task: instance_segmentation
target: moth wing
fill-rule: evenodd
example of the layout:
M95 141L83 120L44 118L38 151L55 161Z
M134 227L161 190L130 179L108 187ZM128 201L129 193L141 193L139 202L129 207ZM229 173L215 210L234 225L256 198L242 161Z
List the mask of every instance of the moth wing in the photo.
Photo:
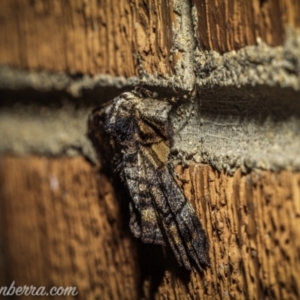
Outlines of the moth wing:
M140 238L145 243L150 243L162 245L165 245L165 240L161 231L157 218L157 214L151 198L151 194L149 192L149 184L147 175L147 171L145 168L145 162L139 150L132 158L131 163L124 168L124 174L132 199L132 203L130 203L130 211L131 215L130 220L130 227L135 237Z
M176 182L171 172L166 165L165 168L161 173L161 189L165 196L169 198L168 204L172 214L174 217L183 242L188 250L189 255L201 271L201 266L209 266L209 259L208 255L209 243L206 234L196 213L190 202L185 197L181 189Z
M140 159L143 163L142 174L143 178L152 179L144 184L148 187L147 194L147 204L143 207L149 207L156 212L156 219L160 227L167 239L175 255L180 263L184 265L187 269L191 269L191 260L193 260L199 269L209 264L209 260L207 255L209 244L204 230L192 205L188 202L179 186L177 184L163 157L161 152L163 141L155 147L141 147L142 150L139 153Z
M169 188L171 188L169 181L174 182L173 178L168 171L168 170L158 151L152 147L141 147L140 155L140 159L143 163L143 173L141 177L151 179L144 183L147 184L147 191L143 198L143 207L141 207L141 213L146 224L147 220L145 211L150 207L155 214L156 226L159 227L172 249L176 257L180 264L185 266L187 269L191 269L190 259L188 254L186 244L190 240L187 238L183 238L181 233L182 225L178 224L183 220L178 219L172 210L174 204L171 202L179 200L179 204L183 206L186 204L186 200L181 192L181 198L173 199L169 196L173 196ZM168 183L168 188L163 187ZM169 174L169 178L165 173Z

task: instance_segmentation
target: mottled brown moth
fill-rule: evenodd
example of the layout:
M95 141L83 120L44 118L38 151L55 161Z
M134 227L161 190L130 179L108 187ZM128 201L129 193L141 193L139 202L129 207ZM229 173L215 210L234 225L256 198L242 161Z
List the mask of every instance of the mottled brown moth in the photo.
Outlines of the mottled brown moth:
M112 104L103 109L95 110L91 117L90 124L97 127L97 116L104 114L104 124L105 130L113 139L120 153L117 167L130 193L131 199L130 206L130 228L134 236L141 239L145 243L150 243L162 245L169 245L173 251L179 264L190 270L196 267L200 270L209 265L208 251L209 245L205 232L191 204L185 197L181 189L176 182L173 171L168 162L168 158L170 150L170 143L173 131L170 125L169 115L174 105L164 99L159 99L152 93L144 89L137 90L130 92L125 92L113 100Z

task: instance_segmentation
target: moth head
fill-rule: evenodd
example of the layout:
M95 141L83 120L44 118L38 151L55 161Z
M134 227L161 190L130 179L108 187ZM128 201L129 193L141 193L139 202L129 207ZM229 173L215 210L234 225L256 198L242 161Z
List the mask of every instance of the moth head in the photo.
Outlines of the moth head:
M135 132L136 126L136 120L135 116L136 110L136 106L140 100L133 93L129 92L125 92L118 97L114 99L113 103L108 107L105 112L106 116L105 127L106 131L113 136L120 142L131 138Z

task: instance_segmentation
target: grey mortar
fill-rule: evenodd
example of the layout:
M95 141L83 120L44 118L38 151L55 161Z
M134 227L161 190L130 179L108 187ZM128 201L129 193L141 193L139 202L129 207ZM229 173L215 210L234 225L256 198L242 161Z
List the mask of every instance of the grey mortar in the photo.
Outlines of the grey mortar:
M255 168L273 170L278 171L284 169L295 171L300 171L300 95L299 91L300 83L300 33L287 27L286 40L283 46L271 48L258 39L258 45L246 47L238 51L232 51L221 55L213 51L200 51L196 49L194 55L194 68L196 76L196 84L197 94L196 105L191 103L195 110L189 117L189 124L182 129L179 135L174 135L173 158L174 162L182 161L188 163L192 161L208 163L218 169L233 173L239 166L244 171Z
M180 52L182 56L182 60L178 61L174 68L174 72L176 77L175 83L176 82L178 86L186 91L192 91L194 87L195 81L195 76L193 68L193 52L195 48L196 44L193 34L193 23L191 17L191 7L189 1L173 0L173 10L175 14L175 24L173 28L173 45L170 52L174 54Z
M86 137L87 129L87 119L91 109L90 107L82 107L78 109L71 103L66 101L60 108L50 108L46 105L24 105L20 103L8 108L2 108L0 112L0 152L5 153L23 154L32 153L52 156L55 155L62 155L73 156L81 153L93 161L95 161L96 157L90 142Z
M196 23L195 16L188 1L175 0L173 4L177 27L173 29L175 41L170 53L182 52L182 59L174 68L174 75L170 77L155 76L141 72L141 77L114 77L102 74L95 76L20 70L5 66L0 66L0 153L55 155L84 155L94 162L96 155L92 146L86 135L88 115L92 108L141 83L147 87L163 91L171 96L179 92L185 92L187 100L171 118L174 124L180 124L175 131L171 159L173 163L189 163L193 161L211 164L219 170L224 169L231 174L239 166L245 171L254 168L277 170L283 169L300 170L299 149L300 117L299 99L300 47L300 34L288 28L286 43L281 47L269 47L258 39L258 45L246 47L238 51L232 51L221 55L213 51L202 51L197 50L193 27ZM197 98L189 96L194 87L197 92Z
M222 55L214 51L200 51L197 48L194 53L194 68L196 76L196 84L198 88L206 87L225 86L233 86L240 87L248 85L256 86L259 85L287 87L291 87L296 90L299 90L300 84L300 33L287 27L286 34L286 40L283 46L273 48L268 46L258 38L258 46L249 46L239 50L225 53Z
M198 99L180 114L174 114L173 119L186 118L188 122L174 136L171 161L175 164L180 163L188 164L192 162L207 163L219 170L224 170L231 175L239 166L245 172L255 168L269 170L279 171L283 169L294 171L300 171L300 140L299 136L300 130L300 104L299 93L291 88L259 86L244 86L240 88L223 86L210 89L202 90ZM186 114L187 110L191 112Z

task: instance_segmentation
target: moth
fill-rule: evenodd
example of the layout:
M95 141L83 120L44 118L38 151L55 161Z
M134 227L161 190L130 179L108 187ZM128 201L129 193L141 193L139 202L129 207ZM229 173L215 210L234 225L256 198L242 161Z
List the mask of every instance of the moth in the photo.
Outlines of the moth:
M116 168L120 173L129 191L131 198L129 205L130 213L130 228L134 236L141 239L145 243L151 243L161 245L169 245L173 251L178 263L189 270L197 268L201 271L210 264L208 256L209 244L206 234L191 204L185 197L181 189L176 182L172 168L168 163L168 159L173 132L170 122L169 115L175 105L165 99L160 99L154 94L144 89L137 89L131 92L124 92L113 100L112 104L102 109L94 111L90 120L90 127L96 128L102 125L105 131L110 135L119 151L119 160Z

